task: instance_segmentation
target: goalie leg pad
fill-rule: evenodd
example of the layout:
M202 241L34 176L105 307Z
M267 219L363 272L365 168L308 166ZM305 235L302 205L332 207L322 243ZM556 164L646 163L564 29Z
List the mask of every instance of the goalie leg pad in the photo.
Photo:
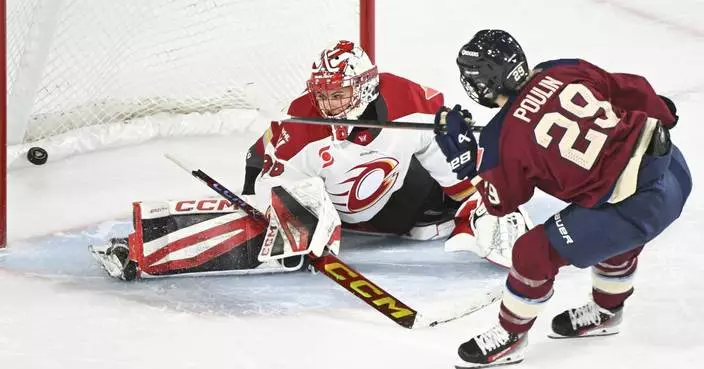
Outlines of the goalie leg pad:
M261 262L257 260L264 236L265 225L224 200L214 199L196 200L138 202L133 204L135 232L128 238L112 239L105 244L90 247L91 254L111 276L125 280L130 280L141 277L160 277L180 275L236 275L283 272L299 270L306 267L306 262L300 258L283 261Z

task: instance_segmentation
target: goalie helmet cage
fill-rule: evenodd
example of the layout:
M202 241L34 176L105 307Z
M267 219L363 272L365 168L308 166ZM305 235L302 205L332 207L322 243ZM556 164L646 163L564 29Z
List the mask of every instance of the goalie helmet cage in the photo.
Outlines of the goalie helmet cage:
M63 138L72 143L80 133L90 129L88 136L95 136L95 127L120 126L137 126L142 118L169 115L214 114L231 109L264 110L271 108L280 109L303 91L310 66L316 53L339 39L350 39L359 43L374 62L375 48L375 0L303 0L299 1L225 0L151 0L129 1L101 0L0 0L2 19L0 47L4 51L2 83L7 93L1 107L0 142L3 148L0 157L0 248L7 244L7 171L15 161L24 163L28 147L54 145ZM208 133L197 127L186 127L197 134ZM103 129L104 134L115 134L113 129Z

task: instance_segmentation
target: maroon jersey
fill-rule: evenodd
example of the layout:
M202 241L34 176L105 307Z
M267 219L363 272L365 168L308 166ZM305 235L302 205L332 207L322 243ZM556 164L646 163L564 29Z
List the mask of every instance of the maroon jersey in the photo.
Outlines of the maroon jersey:
M508 101L482 132L479 142L479 177L473 182L484 181L476 187L483 196L489 212L500 216L516 210L517 206L526 202L531 198L536 187L559 199L585 207L594 207L607 202L616 203L634 192L638 167L658 119L667 127L675 122L675 118L645 79L636 75L609 73L583 60L567 59L542 63L536 67L536 73L527 83L518 95Z

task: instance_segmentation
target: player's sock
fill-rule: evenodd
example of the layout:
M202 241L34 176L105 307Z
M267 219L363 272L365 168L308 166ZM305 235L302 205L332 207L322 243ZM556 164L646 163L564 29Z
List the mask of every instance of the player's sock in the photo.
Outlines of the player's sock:
M553 318L552 323L552 327L553 333L548 336L552 338L571 338L593 336L613 335L619 333L619 326L622 320L622 313L623 305L612 309L607 309L602 307L591 301L582 306L564 311Z
M497 325L485 332L474 337L461 345L458 350L458 354L461 360L455 367L458 369L487 367L514 364L521 362L524 356L524 352L527 344L527 333L516 334L506 331L499 323Z

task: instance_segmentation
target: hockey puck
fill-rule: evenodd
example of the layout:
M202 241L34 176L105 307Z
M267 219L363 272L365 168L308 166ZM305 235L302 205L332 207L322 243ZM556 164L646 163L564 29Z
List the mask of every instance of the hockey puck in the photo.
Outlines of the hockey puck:
M42 148L38 147L31 147L27 153L27 157L30 162L36 165L41 165L47 162L48 156L48 155L47 151Z

